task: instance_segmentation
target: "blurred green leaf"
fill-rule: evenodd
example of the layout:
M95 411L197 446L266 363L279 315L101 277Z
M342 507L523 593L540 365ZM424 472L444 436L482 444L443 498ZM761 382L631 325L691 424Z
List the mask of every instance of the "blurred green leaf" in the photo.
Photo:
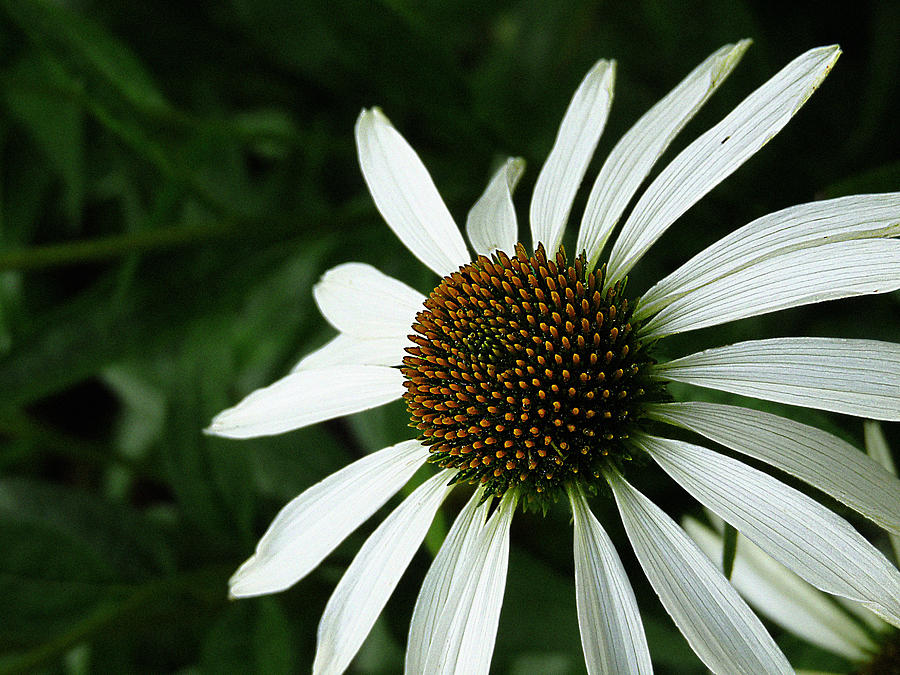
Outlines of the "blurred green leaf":
M90 610L114 602L130 592L130 586L138 580L171 568L172 562L163 532L151 522L125 507L98 499L85 492L16 479L2 479L0 485L0 547L4 552L0 566L0 594L4 599L7 617L0 627L0 645L31 645L54 633L61 631Z
M74 224L80 220L85 188L84 143L84 116L81 107L59 91L65 86L65 77L51 62L32 58L23 60L5 73L1 81L5 104L17 121L28 130L35 143L43 152L47 163L55 169L65 188L65 212L69 221Z
M266 598L254 601L234 601L212 627L204 640L200 665L201 672L219 675L246 673L263 673L274 675L296 672L294 641L291 637L291 628L279 602L275 599Z
M25 3L6 0L3 4L6 11L30 37L40 44L63 55L74 66L87 73L99 75L133 104L143 109L156 113L168 111L168 104L138 60L128 48L96 23L62 5L41 0L34 0Z

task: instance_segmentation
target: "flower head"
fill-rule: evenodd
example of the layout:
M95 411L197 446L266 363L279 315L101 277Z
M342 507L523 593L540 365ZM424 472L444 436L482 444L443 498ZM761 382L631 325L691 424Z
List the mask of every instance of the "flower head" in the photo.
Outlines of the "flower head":
M415 489L369 537L334 591L320 624L314 672L340 672L347 667L386 602L448 492L461 482L476 485L425 577L412 617L406 660L406 673L484 673L489 669L506 579L510 523L515 509L562 497L574 515L575 586L582 643L589 672L651 673L650 656L633 592L614 546L587 504L590 494L611 492L641 566L663 605L700 658L716 673L791 672L788 663L756 615L677 524L627 480L628 473L654 462L712 511L816 588L859 602L887 622L900 626L900 573L844 520L802 493L733 457L667 436L675 425L805 480L894 533L900 533L900 482L881 466L831 434L778 416L736 406L669 399L666 382L683 382L767 400L886 420L900 420L900 345L866 340L770 338L722 346L665 362L656 347L666 336L809 303L900 289L900 194L865 195L804 204L759 218L698 254L638 297L626 289L627 274L672 223L780 130L823 80L840 54L838 47L815 48L794 60L675 157L638 197L603 261L603 250L640 185L676 135L733 69L750 43L746 41L716 51L636 123L611 151L590 192L572 256L561 247L576 192L587 170L612 102L615 62L599 61L576 90L534 189L530 207L531 246L520 243L512 196L524 163L512 158L499 169L469 214L466 230L476 253L473 257L421 161L379 109L364 110L355 126L360 162L369 191L385 220L410 251L441 278L427 297L367 265L349 262L326 273L314 290L317 305L340 334L275 384L255 392L214 419L209 432L234 438L273 434L404 398L419 436L369 455L315 485L284 508L230 583L233 596L281 591L306 575L347 535L385 503L429 459L442 469Z

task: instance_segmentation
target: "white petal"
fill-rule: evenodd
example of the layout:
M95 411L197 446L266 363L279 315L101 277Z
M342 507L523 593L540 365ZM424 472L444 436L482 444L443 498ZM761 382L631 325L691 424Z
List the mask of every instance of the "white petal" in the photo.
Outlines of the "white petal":
M652 339L798 306L866 294L886 293L900 288L900 240L866 239L840 242L788 252L758 261L737 272L690 291L664 308L640 328L641 337Z
M512 194L525 168L525 161L521 158L510 158L494 175L485 191L469 212L466 226L467 234L476 254L488 255L497 250L511 254L518 240L518 226L512 198Z
M642 296L634 317L641 318L651 315L685 293L772 256L800 249L847 240L899 236L900 232L900 192L886 194L856 195L793 206L762 217L736 230L701 252L650 289Z
M861 660L877 647L859 625L840 609L827 597L765 553L745 537L739 536L731 582L748 602L759 612L777 624L807 641L852 660ZM710 529L691 518L686 518L683 527L714 563L721 558L722 538Z
M365 365L344 365L295 371L264 388L254 391L235 406L219 413L204 432L231 438L246 438L278 434L329 419L379 406L401 397L404 392L403 377L398 369Z
M486 520L487 504L479 505L483 492L479 489L473 495L455 520L430 568L422 584L413 612L410 625L404 671L405 675L420 675L425 673L425 664L433 642L437 637L436 630L451 593L455 575L459 579L462 561L467 559L468 553L478 539L478 535Z
M356 123L356 138L360 164L366 182L378 209L389 226L413 254L440 276L448 275L469 262L470 257L460 232L419 157L378 108L362 111Z
M896 477L897 471L886 440L879 424L867 419L864 424L865 445L869 456L881 466L892 476ZM890 530L889 537L894 554L895 562L900 562L900 530L882 525ZM896 496L900 494L900 490L896 490L895 495L896 501L900 501Z
M575 195L581 183L606 122L612 100L615 75L615 61L600 60L593 66L576 91L562 121L553 146L536 181L530 209L531 232L535 249L540 241L544 244L549 256L554 256L562 238Z
M653 671L639 610L630 583L612 542L589 508L583 494L571 489L569 494L574 520L574 549L576 594L581 640L589 675L601 675L606 673L629 674L653 673Z
M326 272L313 289L314 298L324 317L340 331L359 338L397 337L409 334L417 313L423 310L424 296L402 282L383 273L370 265L352 262L339 265Z
M734 450L765 462L805 481L861 513L888 530L900 533L900 481L870 458L842 439L816 428L768 413L742 407L695 401L652 405L645 412L651 418L686 428Z
M817 502L770 476L738 461L702 447L680 441L640 435L634 439L664 470L693 496L772 556L816 588L857 601L892 624L900 626L900 574L883 555L844 520Z
M702 552L670 518L618 474L607 474L628 535L643 569L665 608L700 659L715 673L731 675L758 675L762 673L794 673L787 661L761 623L718 570Z
M456 471L446 470L425 481L386 518L366 541L341 579L328 602L318 627L318 640L313 672L324 675L343 673L359 649L422 541L439 506L452 488L448 483Z
M794 60L748 97L720 122L683 150L656 178L635 206L613 247L608 265L610 284L624 277L635 263L675 220L778 133L812 94L830 70L840 53L837 45L810 50Z
M253 555L235 573L229 581L231 596L244 597L276 592L293 585L318 565L332 550L404 485L427 459L429 451L416 441L405 441L362 458L311 487L284 507L278 514L260 540Z
M494 513L478 534L477 538L462 560L447 602L444 607L425 664L424 673L446 675L461 673L468 675L485 675L489 672L506 582L509 546L509 529L516 505L515 498L508 491Z
M323 346L304 357L295 365L291 372L341 365L358 365L399 366L406 355L405 349L413 345L406 336L377 338L358 338L340 333Z
M576 252L586 251L590 267L594 266L609 236L625 208L655 163L681 130L732 71L750 44L751 40L744 40L735 45L726 45L714 53L698 66L665 97L655 105L621 138L605 161L594 184L587 203L579 232Z
M654 366L654 372L664 378L772 401L884 420L900 421L900 345L881 341L822 338L774 338L765 340L749 341L707 350Z

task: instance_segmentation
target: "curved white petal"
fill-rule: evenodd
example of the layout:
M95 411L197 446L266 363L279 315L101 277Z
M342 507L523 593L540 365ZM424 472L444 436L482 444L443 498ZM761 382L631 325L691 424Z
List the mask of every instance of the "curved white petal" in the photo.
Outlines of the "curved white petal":
M419 157L378 108L361 111L355 129L359 159L364 178L375 203L388 225L415 256L440 276L447 276L471 260L460 232Z
M751 40L743 40L735 45L724 45L698 66L668 94L639 119L615 146L604 163L590 193L579 232L576 252L586 251L590 269L594 266L609 236L625 208L655 163L686 124L728 76L751 44Z
M758 675L762 673L794 673L787 661L761 623L728 582L697 546L667 515L618 474L610 473L606 477L612 489L628 535L643 569L665 608L700 659L715 673L726 675Z
M777 624L811 643L852 660L861 660L878 648L860 626L828 598L761 550L751 540L739 535L731 581L740 594L759 612ZM692 518L686 518L682 526L713 562L721 558L722 538L709 528Z
M680 441L642 435L634 439L665 471L694 497L741 532L774 558L820 590L857 601L890 623L900 626L900 574L887 559L844 520L817 502L770 476L738 461L702 447Z
M705 249L651 288L642 296L634 316L639 319L655 313L681 295L770 257L792 251L845 240L900 236L900 193L881 194L857 195L796 205L762 217L736 230Z
M437 639L436 628L453 590L454 577L460 578L461 562L467 559L468 553L478 539L478 535L486 520L487 503L478 506L484 491L479 489L473 495L455 520L430 568L422 584L411 618L404 671L405 675L421 675L425 672L425 665L433 641Z
M229 581L231 595L235 597L255 596L280 591L296 583L319 564L338 544L379 508L407 482L428 457L428 451L418 441L406 441L386 448L360 459L309 488L280 511L258 543L255 552L235 573Z
M525 161L521 158L510 158L494 175L485 191L469 212L466 227L467 234L476 254L489 255L495 251L500 250L511 254L518 240L518 226L512 198L512 194L525 168Z
M854 509L890 531L900 533L900 480L852 445L833 435L816 428L772 414L743 407L696 401L656 404L648 407L645 412L651 418L691 430L736 451L758 459L801 479Z
M825 338L774 338L762 340L749 341L707 350L654 366L654 373L663 378L778 402L883 420L900 421L900 345L881 341Z
M314 299L324 317L339 331L359 338L396 337L408 335L417 313L423 310L424 296L402 282L385 274L368 264L352 262L339 265L327 271L313 289Z
M398 369L365 365L344 365L295 371L264 388L254 391L236 405L219 413L204 431L209 434L232 438L246 438L278 434L326 420L379 406L401 397L404 392L403 377Z
M454 575L454 583L442 613L426 659L424 673L439 675L453 675L459 673L470 675L486 675L490 667L505 587L509 548L509 529L516 506L515 498L508 491L497 509L479 532L477 538L459 563L459 569Z
M576 596L581 640L589 675L601 675L606 673L629 674L649 674L653 671L639 610L628 578L612 542L590 510L582 493L573 489L568 492L574 521L574 548Z
M891 476L896 477L897 471L886 440L879 424L871 420L866 420L864 424L864 430L865 446L870 457L886 470ZM895 562L900 563L900 530L882 525L889 530L889 538L893 550ZM895 496L900 494L900 490L896 490Z
M581 83L568 107L559 129L552 149L546 160L536 181L530 208L531 233L534 247L543 242L549 256L554 256L562 238L575 195L581 183L606 122L612 100L615 75L615 61L600 60L592 68Z
M866 294L885 293L900 289L900 241L891 239L865 239L839 242L793 251L758 261L737 272L690 291L668 305L640 328L641 337L652 339L803 305Z
M445 470L424 482L397 507L370 536L357 554L328 601L318 627L318 641L312 673L338 675L346 669L364 641L423 539L439 506L452 488L448 483L455 471Z
M794 60L749 96L721 121L688 146L656 178L638 202L615 242L610 255L608 284L612 284L626 275L633 265L672 223L715 186L729 175L781 130L821 83L841 53L837 45L810 50Z
M291 372L341 365L399 366L406 355L405 349L413 345L406 336L375 338L357 338L341 332L324 345L305 356L295 365Z

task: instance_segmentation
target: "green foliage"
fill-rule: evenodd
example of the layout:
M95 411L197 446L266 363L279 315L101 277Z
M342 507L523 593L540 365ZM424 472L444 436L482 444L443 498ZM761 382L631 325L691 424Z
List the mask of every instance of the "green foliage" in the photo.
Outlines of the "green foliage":
M601 158L634 120L707 54L726 42L752 36L756 43L730 80L685 131L670 157L802 49L840 40L846 52L832 75L789 128L681 220L630 278L637 291L716 238L763 213L824 195L897 189L897 9L890 3L857 4L837 14L746 2L540 2L463 2L238 0L228 3L3 0L0 5L0 592L0 672L307 672L314 653L316 623L332 588L372 524L368 524L298 586L277 597L229 602L226 581L282 504L354 458L411 435L402 403L273 438L231 442L201 433L215 413L286 373L301 356L333 336L312 303L311 286L326 268L352 259L369 262L426 292L434 281L383 225L360 177L351 130L361 107L379 104L419 151L458 222L482 190L491 171L506 155L522 155L529 165L517 200L521 223L526 223L527 198L573 89L596 58L619 60L616 104L597 154ZM507 592L494 661L496 672L584 672L574 607L569 515L562 504L546 515L517 514ZM829 334L897 340L897 304L880 297L744 321L671 342L673 352L766 334ZM353 665L353 672L398 672L415 592L459 503L454 495ZM610 505L598 498L594 507L623 553L645 620L658 673L703 672L644 581ZM691 508L668 480L639 476L673 517ZM814 413L813 422L852 439L860 433L852 421ZM803 645L785 639L784 648L807 663L828 663Z

